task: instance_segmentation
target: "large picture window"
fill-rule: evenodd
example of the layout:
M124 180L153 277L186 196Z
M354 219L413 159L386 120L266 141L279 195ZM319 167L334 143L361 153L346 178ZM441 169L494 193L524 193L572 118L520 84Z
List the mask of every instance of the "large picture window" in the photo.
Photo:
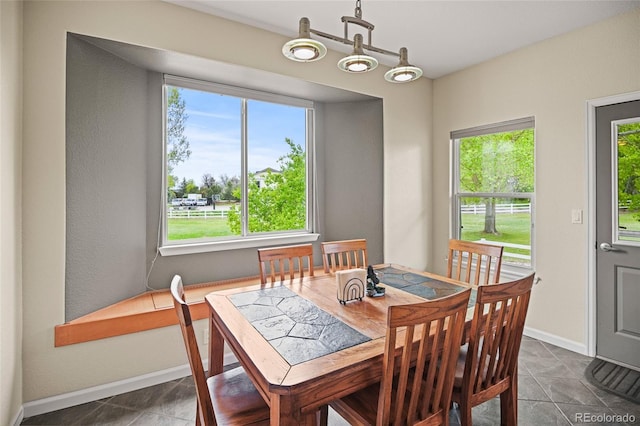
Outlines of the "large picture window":
M163 247L206 244L213 245L241 240L253 240L277 236L308 234L312 232L312 211L313 189L311 175L312 155L313 102L266 93L175 77L165 76L164 93L165 153Z
M453 158L452 237L464 240L489 243L504 246L503 264L528 268L533 268L533 239L532 235L535 200L534 183L534 117L452 132Z

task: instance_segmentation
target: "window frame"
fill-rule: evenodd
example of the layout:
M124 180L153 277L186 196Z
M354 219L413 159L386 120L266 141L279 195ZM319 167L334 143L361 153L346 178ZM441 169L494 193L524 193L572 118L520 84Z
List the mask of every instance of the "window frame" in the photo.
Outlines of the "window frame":
M465 198L512 198L530 199L530 239L531 243L530 254L530 264L526 266L507 262L503 259L502 266L502 273L507 276L520 277L531 271L535 270L535 208L536 144L536 138L535 117L532 116L464 129L450 132L451 179L450 184L450 238L460 239L461 235L461 211L462 205L461 200ZM534 192L461 192L460 185L460 140L464 138L521 130L528 129L533 129L533 154Z
M158 235L158 249L162 256L167 256L261 247L267 245L303 243L315 241L320 237L316 231L317 227L315 156L314 125L315 121L315 107L313 101L299 98L183 77L165 74L162 83L162 121L163 125L161 217ZM167 137L166 132L167 86L171 86L229 96L239 98L243 106L241 114L241 181L243 196L241 202L242 234L237 236L206 238L171 241L167 239L167 192ZM246 106L248 100L253 100L297 107L306 108L306 136L304 145L306 157L306 225L304 230L277 231L265 233L249 234L247 217L248 211L248 155L247 121Z

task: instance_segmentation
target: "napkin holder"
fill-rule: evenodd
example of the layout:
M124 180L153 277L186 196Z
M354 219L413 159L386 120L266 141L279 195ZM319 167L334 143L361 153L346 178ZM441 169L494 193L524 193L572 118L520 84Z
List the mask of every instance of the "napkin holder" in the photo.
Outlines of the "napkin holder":
M335 271L337 286L337 298L341 304L346 304L346 302L356 300L362 300L365 295L366 282L367 272L362 269L348 269L348 270Z

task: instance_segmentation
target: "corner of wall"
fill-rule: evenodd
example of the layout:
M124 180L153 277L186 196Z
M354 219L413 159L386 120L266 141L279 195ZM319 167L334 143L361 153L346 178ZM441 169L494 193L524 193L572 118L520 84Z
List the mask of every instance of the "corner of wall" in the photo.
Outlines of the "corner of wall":
M2 295L0 299L0 387L0 424L19 424L22 418L23 389L22 338L22 232L22 92L23 3L19 1L4 2L0 3L0 36L2 57L0 61L0 142L0 230L0 291Z

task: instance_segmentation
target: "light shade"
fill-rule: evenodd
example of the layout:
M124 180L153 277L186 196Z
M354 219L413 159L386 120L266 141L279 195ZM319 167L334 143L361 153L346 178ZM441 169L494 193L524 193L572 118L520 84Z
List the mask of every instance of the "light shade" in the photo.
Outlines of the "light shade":
M400 50L400 60L398 65L385 73L384 80L395 83L400 83L413 81L421 77L423 73L421 69L408 63L408 54L407 49L403 47Z
M326 47L321 43L315 40L307 38L297 38L289 41L283 45L282 52L288 59L301 62L310 62L319 60L325 56L327 51Z
M357 73L370 71L376 68L379 62L374 58L370 56L366 55L351 55L341 59L338 63L338 67L343 71Z
M282 50L283 55L289 59L300 62L310 62L322 59L326 55L327 49L321 42L314 40L310 38L310 22L308 18L304 17L299 20L299 38L291 40L284 44Z
M375 69L378 65L378 61L374 57L364 54L362 45L363 43L363 39L361 34L356 34L354 37L354 50L352 54L341 59L337 64L340 69L347 72L358 73L366 72Z

